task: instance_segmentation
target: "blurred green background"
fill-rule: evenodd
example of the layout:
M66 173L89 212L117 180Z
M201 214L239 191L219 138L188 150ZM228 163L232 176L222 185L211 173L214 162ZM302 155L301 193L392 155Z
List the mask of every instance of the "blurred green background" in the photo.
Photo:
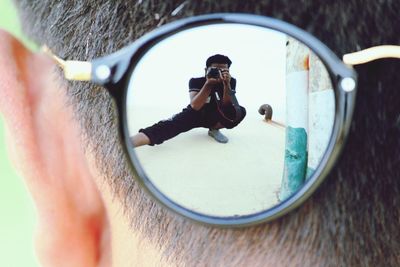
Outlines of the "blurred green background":
M38 267L39 265L36 259L33 246L33 234L36 221L34 207L28 192L24 186L22 178L18 176L12 166L7 154L4 136L4 125L3 120L0 116L0 267ZM22 35L17 19L16 11L10 0L0 0L0 28L7 30L26 42Z

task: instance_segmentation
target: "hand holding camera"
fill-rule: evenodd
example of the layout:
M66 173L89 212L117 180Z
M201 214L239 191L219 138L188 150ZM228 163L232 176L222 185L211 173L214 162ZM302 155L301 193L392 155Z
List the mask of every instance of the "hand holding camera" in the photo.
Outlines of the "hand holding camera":
M231 78L230 73L229 75L229 70L225 69L221 69L216 67L209 67L206 74L207 82L208 83L214 85L218 83L223 82L224 86L229 86Z
M221 70L220 69L221 73L222 81L224 85L224 86L227 90L229 88L230 90L230 86L231 76L229 72L229 70L225 69Z

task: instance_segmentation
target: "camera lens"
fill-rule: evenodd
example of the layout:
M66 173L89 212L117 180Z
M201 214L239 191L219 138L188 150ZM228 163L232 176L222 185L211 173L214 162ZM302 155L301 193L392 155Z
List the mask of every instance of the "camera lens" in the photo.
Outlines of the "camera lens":
M220 72L218 68L209 68L208 72L207 73L207 78L214 78L216 79L220 77Z

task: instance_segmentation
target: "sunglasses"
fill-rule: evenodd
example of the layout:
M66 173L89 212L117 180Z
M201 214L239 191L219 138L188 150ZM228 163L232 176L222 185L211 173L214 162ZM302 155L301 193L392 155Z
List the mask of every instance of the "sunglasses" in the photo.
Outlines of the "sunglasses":
M62 68L67 79L92 82L107 89L118 106L120 138L129 159L135 178L146 191L163 205L181 215L201 223L227 227L247 226L273 220L296 208L313 193L332 169L343 147L351 122L356 95L357 75L351 66L386 57L400 57L400 49L395 46L381 46L346 55L341 60L326 46L310 34L288 23L267 17L247 14L222 13L198 16L179 20L161 27L147 34L128 46L110 55L96 59L91 62L66 61L47 51ZM216 79L206 74L209 68L230 70Z

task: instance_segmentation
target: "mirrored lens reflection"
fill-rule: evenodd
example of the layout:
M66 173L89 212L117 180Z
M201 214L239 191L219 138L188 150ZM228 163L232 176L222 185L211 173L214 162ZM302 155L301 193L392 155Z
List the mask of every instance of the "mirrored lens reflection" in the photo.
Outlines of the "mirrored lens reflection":
M152 47L139 61L131 76L127 98L127 123L131 142L141 166L156 188L176 203L198 213L220 217L242 216L257 213L273 207L289 197L300 189L318 166L330 140L334 121L335 99L333 88L327 71L319 58L300 42L279 32L257 26L233 24L218 24L198 27L183 31L171 36Z

